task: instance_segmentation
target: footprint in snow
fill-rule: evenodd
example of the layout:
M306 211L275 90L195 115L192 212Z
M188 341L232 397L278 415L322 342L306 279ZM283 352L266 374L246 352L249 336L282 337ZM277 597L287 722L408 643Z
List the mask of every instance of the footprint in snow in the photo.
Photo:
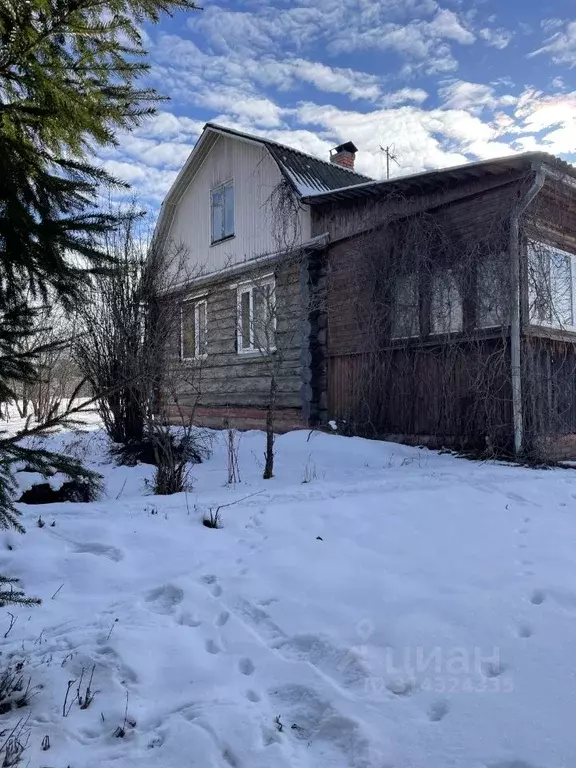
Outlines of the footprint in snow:
M449 706L447 702L443 700L438 700L431 705L428 711L428 719L432 722L439 722L448 714L449 710Z
M399 697L411 696L415 691L416 686L414 681L409 679L398 679L389 681L386 685L387 690Z
M254 673L255 669L254 665L250 658L244 658L240 660L238 667L241 674L246 676L250 676Z
M215 575L208 574L202 577L202 581L206 586L210 588L211 595L215 597L220 597L222 594L222 589L218 583Z
M209 653L213 655L219 654L220 650L220 649L212 639L208 639L205 644L205 650Z
M255 691L251 689L247 690L245 695L248 701L252 702L253 703L257 703L261 701L261 697L260 694Z
M104 557L112 561L117 562L121 561L124 557L124 553L119 549L113 546L97 543L81 543L75 545L74 552L78 554L91 554L97 556Z
M201 625L202 621L194 615L193 615L185 611L180 614L176 620L178 624L182 626L186 626L194 628Z
M230 617L230 615L228 611L222 611L217 617L215 621L215 625L219 627L224 626L228 621Z
M530 638L533 634L533 630L529 624L524 623L517 626L517 634L519 638Z
M540 605L544 602L546 597L544 592L541 590L535 590L532 594L530 598L530 602L534 605Z
M498 660L497 662L490 662L482 665L482 671L485 676L489 678L496 678L503 674L508 667Z
M183 590L173 585L169 584L151 590L145 597L146 602L150 603L151 610L159 614L168 614L172 613L175 607L182 602L184 595Z

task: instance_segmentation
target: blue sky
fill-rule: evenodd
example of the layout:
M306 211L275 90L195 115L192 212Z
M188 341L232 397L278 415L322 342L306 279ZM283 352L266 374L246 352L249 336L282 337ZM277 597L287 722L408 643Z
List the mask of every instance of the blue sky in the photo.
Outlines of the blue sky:
M380 145L393 144L400 166L393 166L394 174L405 174L522 151L542 149L576 163L576 13L573 0L302 0L243 0L206 0L202 12L179 14L145 30L152 69L148 80L171 100L160 107L159 115L129 135L122 136L119 149L108 151L104 158L107 169L131 182L137 195L157 206L190 152L205 122L209 120L263 135L327 159L330 147L351 139L359 148L356 169L380 179L385 171Z

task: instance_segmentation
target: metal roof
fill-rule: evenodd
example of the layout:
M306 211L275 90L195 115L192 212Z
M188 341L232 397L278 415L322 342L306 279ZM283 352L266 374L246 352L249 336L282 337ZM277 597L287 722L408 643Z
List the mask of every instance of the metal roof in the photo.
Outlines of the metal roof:
M576 167L550 154L541 152L529 152L495 159L480 161L454 167L424 172L406 176L395 177L388 180L365 182L351 187L347 186L327 192L310 194L303 198L303 202L311 205L355 198L380 196L394 192L411 193L427 192L434 188L452 183L485 177L503 175L513 171L529 170L532 165L543 163L559 173L576 179Z
M244 133L213 123L207 123L205 129L233 136L264 145L277 163L281 171L301 196L307 196L339 189L368 182L373 183L374 179L332 162L315 157L290 147L256 135Z

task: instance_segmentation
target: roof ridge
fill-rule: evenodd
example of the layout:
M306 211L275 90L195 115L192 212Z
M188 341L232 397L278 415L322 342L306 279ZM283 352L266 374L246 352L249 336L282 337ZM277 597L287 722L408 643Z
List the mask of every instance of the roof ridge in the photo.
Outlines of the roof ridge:
M337 164L288 145L282 143L265 137L237 130L214 122L208 121L203 128L210 128L253 140L261 143L270 145L294 152L318 162L323 163L330 167L336 166L341 169L347 172L366 179L369 182L378 181L372 177L361 173L351 168Z

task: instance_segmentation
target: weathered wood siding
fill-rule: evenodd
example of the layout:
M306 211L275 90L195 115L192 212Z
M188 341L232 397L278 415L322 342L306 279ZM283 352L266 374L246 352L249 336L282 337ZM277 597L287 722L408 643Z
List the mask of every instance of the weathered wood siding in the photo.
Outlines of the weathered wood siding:
M220 136L214 143L188 187L176 205L167 235L165 249L183 247L187 250L188 276L191 280L201 274L211 274L255 257L276 252L279 244L274 240L272 222L273 212L269 204L270 195L283 178L276 164L264 147L246 141ZM231 179L234 184L234 237L215 244L211 244L211 190ZM307 208L302 210L300 220L301 237L304 241L310 237L309 212Z
M353 431L435 446L448 445L484 448L488 443L508 448L511 435L511 392L509 374L509 360L506 340L502 338L468 344L458 341L448 351L446 345L408 347L385 350L372 356L354 355L331 357L327 360L329 389L328 412L331 417L350 425Z
M343 238L350 237L398 219L421 211L437 209L441 206L458 205L461 201L480 194L505 187L513 190L513 194L520 195L520 190L528 187L532 179L524 174L513 171L499 176L476 181L456 182L446 182L443 187L431 190L422 184L421 189L416 181L411 189L403 193L394 190L384 191L377 197L344 199L313 206L312 212L312 237L328 231L333 242Z
M301 387L302 383L301 354L302 317L301 308L301 261L295 257L290 262L235 274L227 279L221 277L205 285L198 292L207 302L207 354L204 359L176 362L179 387L179 404L186 409L196 405L204 423L219 425L226 421L244 426L261 426L270 397L270 384L272 373L277 376L278 388L276 402L280 427L285 420L291 426L303 425ZM275 274L277 318L276 339L277 351L268 356L258 353L237 353L237 286L239 282L255 279L271 273ZM195 295L191 287L185 295Z
M390 294L397 259L397 245L410 219L404 219L334 243L327 253L327 367L328 417L351 421L362 431L430 442L483 445L486 439L506 445L511 435L511 400L507 327L481 328L476 325L478 296L475 278L477 263L487 253L501 255L504 274L503 290L508 290L506 252L508 241L507 221L518 194L518 184L501 184L489 191L479 191L453 203L428 211L433 230L441 231L443 236L429 243L432 253L431 260L448 269L464 269L464 277L469 277L462 295L463 330L442 336L431 333L429 294L420 296L420 331L418 337L400 340L391 338L389 316L392 298ZM415 259L413 264L403 266L409 271L418 267ZM457 262L465 256L468 261L463 265Z

